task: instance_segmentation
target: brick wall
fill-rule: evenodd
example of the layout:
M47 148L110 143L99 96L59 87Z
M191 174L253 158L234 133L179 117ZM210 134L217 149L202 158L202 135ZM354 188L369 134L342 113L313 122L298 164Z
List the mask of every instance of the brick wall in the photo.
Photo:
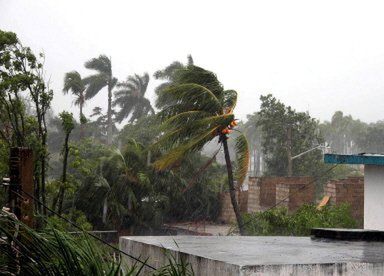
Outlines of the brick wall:
M315 184L309 179L302 183L280 183L276 185L276 203L283 202L277 206L282 206L287 207L289 212L293 212L300 208L303 204L309 204L314 202L315 188Z
M276 205L277 202L288 196L292 197L290 205L286 203L286 206L294 209L296 203L296 206L301 206L300 200L303 200L303 203L313 202L314 198L314 186L312 177L250 177L248 187L249 187L248 208L248 212L262 211ZM299 192L295 193L294 190L298 190L301 186L309 184L310 187ZM279 184L280 190L277 192L277 187ZM280 185L286 185L288 187L284 187ZM289 188L290 184L293 188Z
M229 192L225 192L220 195L221 201L221 209L220 214L218 219L220 222L227 223L231 223L236 222L236 218L233 209L231 201ZM242 191L239 195L238 191L236 194L239 204L240 212L242 213L246 213L248 208L247 206L248 200L248 191Z
M345 179L333 180L330 181L324 185L324 195L330 196L330 204L334 205L344 203L348 203L351 208L352 215L357 221L362 226L364 215L364 177L350 177Z
M242 191L240 194L240 210L242 213L249 212L247 213L262 211L276 205L276 203L284 199L283 203L278 205L287 207L289 211L294 211L304 204L314 202L315 185L312 177L250 177L248 183L248 191ZM227 223L236 221L235 216L231 202L229 192L221 193L221 210L219 218L219 221ZM239 195L237 192L237 198Z
M247 212L250 213L260 211L260 178L258 177L249 177L248 184L248 197Z

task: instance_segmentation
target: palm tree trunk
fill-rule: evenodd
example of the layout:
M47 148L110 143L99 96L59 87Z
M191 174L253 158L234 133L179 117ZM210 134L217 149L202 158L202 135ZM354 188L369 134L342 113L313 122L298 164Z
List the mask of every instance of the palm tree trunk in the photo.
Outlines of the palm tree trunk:
M64 197L66 181L67 171L67 165L69 149L68 143L69 139L69 134L66 134L65 141L64 156L63 165L62 182L60 186L58 200L58 212L61 216Z
M83 117L84 119L83 110L83 95L81 95L82 98L80 104L79 103L80 113L80 139L84 137L84 126Z
M108 204L108 199L107 197L104 199L103 206L102 221L105 225L106 223L107 218Z
M245 235L243 219L242 218L236 197L236 190L234 186L234 183L232 166L229 153L227 141L227 137L224 135L220 138L222 138L223 148L224 146L224 152L227 170L228 176L228 180L229 190L231 201L236 218L238 226L240 233L240 235Z
M107 115L108 119L107 137L107 144L110 145L112 144L112 87L108 86L108 110Z

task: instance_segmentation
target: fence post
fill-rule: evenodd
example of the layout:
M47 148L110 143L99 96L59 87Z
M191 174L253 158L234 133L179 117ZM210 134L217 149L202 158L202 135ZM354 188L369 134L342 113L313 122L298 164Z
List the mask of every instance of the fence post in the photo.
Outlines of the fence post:
M27 225L32 228L34 227L34 204L33 199L29 197L26 193L32 195L34 194L33 175L34 166L33 165L33 153L30 148L15 147L10 150L9 170L10 174L9 199L9 206L11 210L18 218L20 220Z

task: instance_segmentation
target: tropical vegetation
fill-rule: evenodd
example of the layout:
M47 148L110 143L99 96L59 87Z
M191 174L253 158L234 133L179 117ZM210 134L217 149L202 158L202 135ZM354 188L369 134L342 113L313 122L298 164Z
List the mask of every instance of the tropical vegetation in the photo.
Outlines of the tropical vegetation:
M313 206L305 206L292 215L279 208L262 213L242 215L239 209L239 194L248 173L254 176L308 175L316 177L319 189L327 179L361 174L358 168L349 166L330 167L323 164L321 151L316 149L298 158L293 157L324 143L340 153L383 151L384 122L365 123L337 111L330 121L320 122L305 112L299 112L270 95L261 96L260 110L249 115L242 122L234 113L239 93L226 89L213 72L198 66L190 55L185 63L176 61L152 74L158 84L151 92L150 73L138 74L131 71L123 82L113 74L111 57L102 54L85 62L85 69L90 70L90 75L83 77L79 67L63 75L62 92L73 95L75 105L79 107L79 117L65 110L58 115L51 108L54 94L45 78L44 55L35 55L29 47L24 46L13 32L0 31L0 178L9 177L9 152L12 147L30 147L35 155L33 169L36 229L30 229L4 212L0 217L0 232L7 237L5 247L0 247L0 267L10 273L39 270L47 274L68 274L68 270L81 274L119 274L123 270L119 261L110 257L114 252L103 252L103 248L83 233L78 237L67 233L76 230L67 220L72 221L85 230L115 230L130 234L165 234L167 223L190 221L217 221L221 208L220 194L228 190L240 234L307 235L310 227L352 227L353 223L347 206L327 207L319 211ZM166 275L179 275L166 270L180 271L182 276L191 272L173 262L162 272ZM93 105L96 94L104 98L107 108ZM3 207L7 204L7 194L0 188L0 202ZM11 262L15 249L20 250L18 262ZM89 113L84 110L85 102L93 111ZM18 239L13 238L18 227L23 230L18 232ZM37 243L28 244L31 239Z
M309 236L312 228L353 228L357 226L356 222L351 215L350 208L347 204L343 204L335 206L325 206L320 209L313 205L304 205L293 213L288 213L287 208L281 207L272 209L262 212L253 213L244 215L245 226L247 235L270 236Z

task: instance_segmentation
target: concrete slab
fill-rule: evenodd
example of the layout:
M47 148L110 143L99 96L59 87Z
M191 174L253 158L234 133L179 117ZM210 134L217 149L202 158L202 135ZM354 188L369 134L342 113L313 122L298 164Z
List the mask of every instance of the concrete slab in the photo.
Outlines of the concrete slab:
M159 267L167 264L167 259L164 253L164 248L167 249L179 259L182 258L191 264L196 275L291 275L384 275L384 243L378 242L357 242L312 240L308 237L249 237L230 236L226 237L210 236L135 236L131 237L120 237L120 249L147 260L152 266ZM128 265L132 264L131 260L125 258L124 260Z
M174 235L192 235L213 236L226 236L230 233L234 226L227 224L217 224L201 222L197 223L191 222L184 222L182 223L178 223L166 224L164 225L167 230L174 230L177 234Z

